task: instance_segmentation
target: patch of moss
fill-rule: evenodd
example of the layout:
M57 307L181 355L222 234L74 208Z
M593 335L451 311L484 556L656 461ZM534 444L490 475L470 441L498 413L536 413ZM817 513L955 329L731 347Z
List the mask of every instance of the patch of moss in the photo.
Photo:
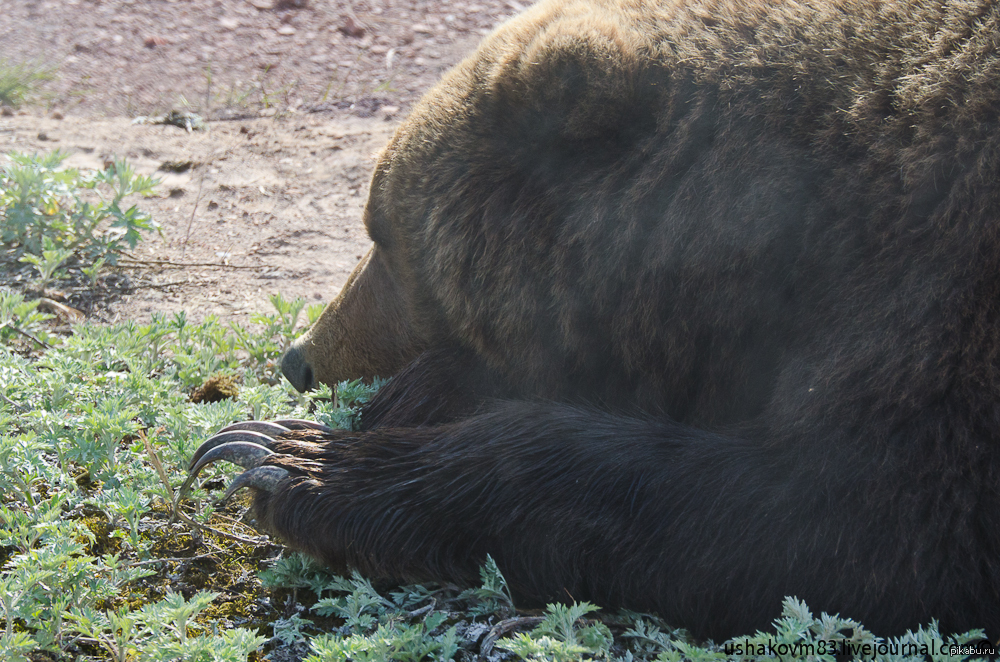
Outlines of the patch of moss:
M237 397L239 393L238 381L235 376L226 374L218 374L210 377L199 387L193 391L189 398L192 403L205 403L218 402L227 399L233 399Z
M102 556L121 552L122 543L121 539L112 536L116 529L104 513L83 516L80 521L94 535L90 543L88 552L95 556Z

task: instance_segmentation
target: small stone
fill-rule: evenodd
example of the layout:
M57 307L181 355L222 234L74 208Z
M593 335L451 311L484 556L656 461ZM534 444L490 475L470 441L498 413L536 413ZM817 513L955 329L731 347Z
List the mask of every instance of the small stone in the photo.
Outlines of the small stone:
M432 30L429 26L422 24L417 23L411 26L412 32L417 33L423 33L428 34L432 32Z
M239 27L239 19L227 17L219 18L219 23L221 27L225 30L229 31L233 31Z
M43 132L39 132L37 135L37 139L41 141L45 141L49 140L49 138L47 134Z
M387 105L380 108L380 112L383 114L385 119L390 119L396 114L400 111L400 107L396 106Z
M274 8L274 0L249 0L250 4L259 10L268 10Z
M356 38L363 37L366 31L365 27L356 22L352 17L348 16L343 18L342 24L338 27L338 31L349 37Z
M285 24L276 31L278 35L286 36L290 36L295 34L296 30L293 26Z
M165 172L182 173L187 172L196 165L192 160L180 160L176 161L163 161L157 169Z
M51 113L50 117L55 120L60 120L64 119L64 115L60 112L57 110Z

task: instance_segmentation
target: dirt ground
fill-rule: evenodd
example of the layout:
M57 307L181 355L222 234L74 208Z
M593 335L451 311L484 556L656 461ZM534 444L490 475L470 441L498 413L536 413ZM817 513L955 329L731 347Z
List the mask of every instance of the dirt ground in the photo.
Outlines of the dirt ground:
M0 153L60 150L69 154L66 165L97 169L113 157L125 157L139 172L159 177L158 196L139 203L162 227L162 236L148 235L133 256L144 264L127 272L130 293L87 311L97 320L148 319L151 313L184 310L195 320L212 313L226 320L245 321L251 313L271 311L268 296L277 292L314 303L332 299L370 243L360 222L374 157L414 101L497 24L524 7L516 1L488 0L452 3L420 0L3 0L0 15L0 60L40 63L55 69L54 79L44 84L33 104L0 119ZM160 116L172 110L193 112L206 119L206 129L190 131L171 125L133 123L134 118Z

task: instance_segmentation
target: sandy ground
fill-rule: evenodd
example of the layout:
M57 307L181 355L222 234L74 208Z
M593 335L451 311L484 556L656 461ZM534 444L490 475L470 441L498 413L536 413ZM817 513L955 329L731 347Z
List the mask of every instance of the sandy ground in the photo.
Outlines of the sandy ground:
M100 168L109 158L125 157L139 172L159 177L158 196L138 203L162 226L162 236L149 235L133 255L145 264L126 273L133 290L87 311L97 319L148 319L151 313L185 310L193 320L212 313L226 320L245 320L251 313L270 311L269 296L278 292L314 303L332 299L370 243L360 222L374 158L412 103L450 67L471 51L484 33L523 7L521 3L492 0L466 3L388 0L363 2L252 0L4 0L0 18L0 60L41 63L56 70L30 105L0 119L0 153L62 150L71 167ZM160 115L173 110L194 112L207 119L205 130L188 132L173 125L133 124L135 117Z

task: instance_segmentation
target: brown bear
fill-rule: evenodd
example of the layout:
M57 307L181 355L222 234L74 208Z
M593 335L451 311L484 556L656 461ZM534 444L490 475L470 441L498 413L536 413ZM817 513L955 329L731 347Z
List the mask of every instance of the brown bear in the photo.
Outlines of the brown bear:
M297 388L357 377L396 375L362 414L363 430L258 436L254 444L215 438L197 456L195 470L221 456L251 467L233 485L254 487L258 520L293 546L333 566L393 579L471 582L490 553L522 601L573 599L659 612L668 622L717 639L767 626L788 594L891 635L937 618L945 630L1000 627L1000 8L994 1L545 0L497 30L415 107L378 160L364 219L375 246L315 327L287 354L282 367Z

